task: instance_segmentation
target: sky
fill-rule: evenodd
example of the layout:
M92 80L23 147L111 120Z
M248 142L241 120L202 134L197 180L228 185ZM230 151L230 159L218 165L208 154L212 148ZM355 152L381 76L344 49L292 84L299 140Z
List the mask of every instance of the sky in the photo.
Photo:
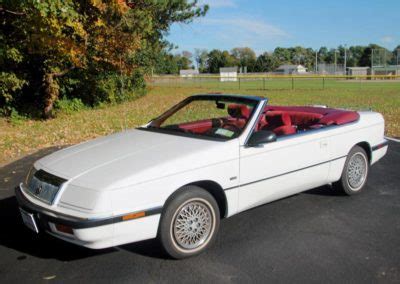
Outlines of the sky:
M260 54L265 51L272 51L278 46L289 47L298 45L315 49L324 46L332 48L342 45L367 45L372 42L393 50L400 42L400 0L324 0L320 1L304 0L287 0L283 1L259 0L248 1L244 0L199 0L200 4L208 4L210 8L206 16L196 20L189 24L173 24L167 39L178 47L177 52L184 50L193 52L195 48L230 50L235 47L250 47Z

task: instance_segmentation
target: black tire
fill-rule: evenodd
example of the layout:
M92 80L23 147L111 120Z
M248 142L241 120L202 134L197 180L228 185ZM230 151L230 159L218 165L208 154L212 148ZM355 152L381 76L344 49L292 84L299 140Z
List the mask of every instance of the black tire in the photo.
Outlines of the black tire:
M212 195L203 189L197 186L185 186L180 190L169 198L163 211L160 222L158 236L161 245L167 254L173 258L180 259L190 257L201 253L211 246L215 239L218 232L220 221L220 214L218 205ZM200 239L196 241L187 238L192 233ZM191 209L191 212L184 210Z
M369 162L368 155L362 147L358 146L354 146L350 151L347 157L342 173L340 180L332 184L335 189L347 195L352 195L360 193L364 188L366 184L369 172Z

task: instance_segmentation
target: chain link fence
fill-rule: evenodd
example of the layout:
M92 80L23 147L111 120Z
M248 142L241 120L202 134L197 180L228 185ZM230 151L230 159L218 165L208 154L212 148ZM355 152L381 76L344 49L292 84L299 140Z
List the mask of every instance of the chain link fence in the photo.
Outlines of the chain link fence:
M248 76L238 76L236 81L221 81L220 76L194 76L190 77L170 76L153 76L147 81L150 86L170 87L177 88L181 87L226 90L272 90L319 89L321 90L330 88L341 89L350 89L366 87L367 88L379 88L384 82L392 84L396 87L400 82L400 75L376 75L354 76L320 76L316 75L310 76L258 76L254 75Z

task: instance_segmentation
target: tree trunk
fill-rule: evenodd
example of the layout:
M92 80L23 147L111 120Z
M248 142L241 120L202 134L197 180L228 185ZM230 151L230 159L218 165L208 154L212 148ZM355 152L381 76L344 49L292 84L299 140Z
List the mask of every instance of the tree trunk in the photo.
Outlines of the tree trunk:
M45 104L43 112L44 117L47 118L53 117L53 107L56 100L58 99L59 95L59 86L56 80L55 81L56 74L54 73L46 73L43 78L43 87L44 97L45 101L44 102Z

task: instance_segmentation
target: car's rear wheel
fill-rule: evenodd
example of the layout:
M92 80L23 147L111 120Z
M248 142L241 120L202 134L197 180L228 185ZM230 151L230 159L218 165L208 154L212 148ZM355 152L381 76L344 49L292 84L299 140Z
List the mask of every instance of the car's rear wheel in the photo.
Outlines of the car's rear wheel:
M346 162L342 174L341 179L333 184L334 188L339 190L348 195L352 195L361 192L365 186L367 179L369 171L369 162L368 157L364 149L359 146L354 146L349 153L347 157Z
M208 248L214 241L219 228L220 215L218 205L212 195L200 187L194 186L186 186L168 200L160 221L159 238L162 246L168 255L177 259L193 256L202 252Z

